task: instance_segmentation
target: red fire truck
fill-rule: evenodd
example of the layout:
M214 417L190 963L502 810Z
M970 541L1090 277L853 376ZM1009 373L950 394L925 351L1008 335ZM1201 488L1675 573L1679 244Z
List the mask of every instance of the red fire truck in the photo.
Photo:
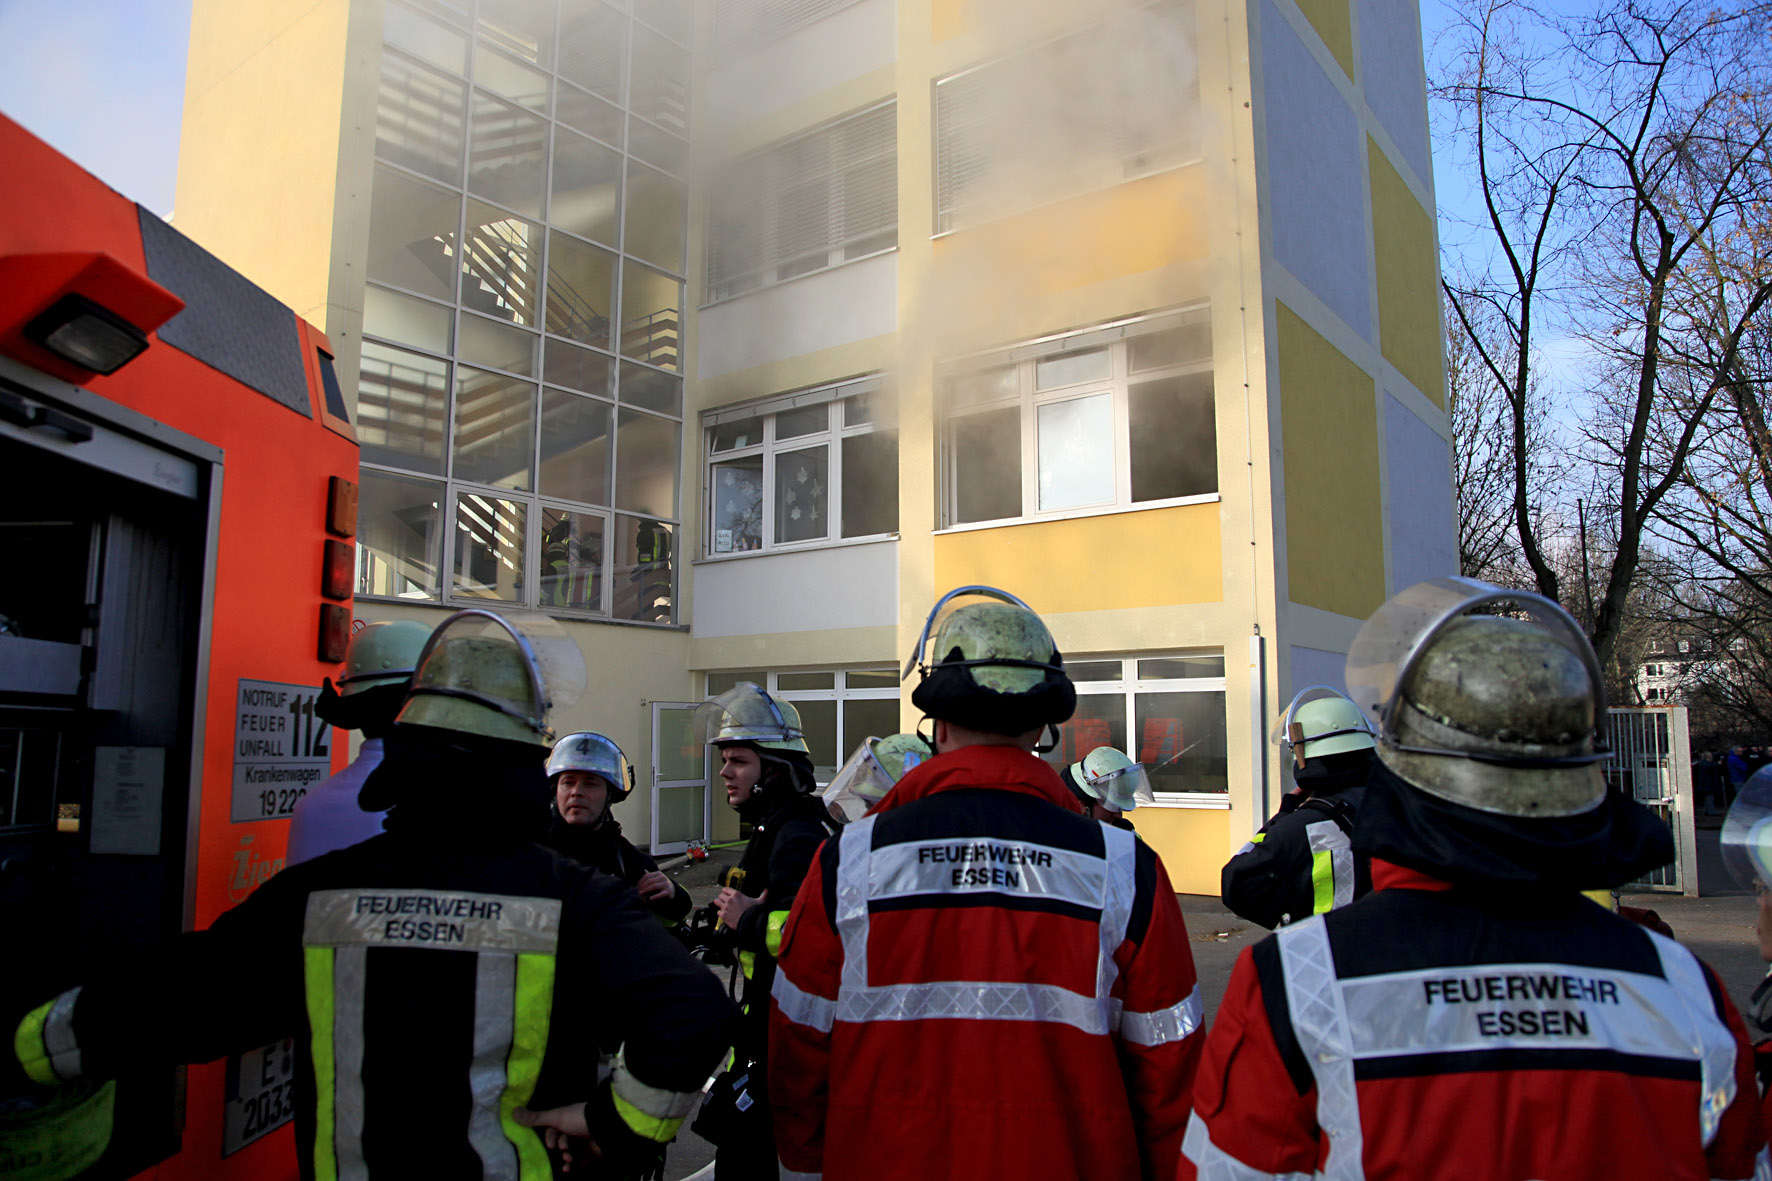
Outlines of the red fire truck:
M325 335L165 223L1 116L0 123L0 433L0 916L6 933L2 990L50 996L101 963L209 922L281 867L293 803L345 760L312 710L323 676L335 673L349 635L357 447ZM144 1072L117 1080L114 1133L94 1176L291 1178L291 1048L276 1044L225 1062ZM265 966L241 962L233 986L250 994ZM29 1170L22 1158L0 1172Z

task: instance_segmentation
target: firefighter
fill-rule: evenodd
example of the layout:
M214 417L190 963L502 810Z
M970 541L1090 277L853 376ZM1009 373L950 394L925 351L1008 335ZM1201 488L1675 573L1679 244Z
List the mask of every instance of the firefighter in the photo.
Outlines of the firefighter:
M583 665L574 642L474 610L453 614L430 636L380 765L363 786L365 808L392 807L384 834L283 871L211 925L15 1016L14 1068L42 1087L110 1074L140 1061L202 1062L292 1036L298 1047L297 1149L302 1176L547 1178L550 1159L537 1123L589 1130L607 1167L620 1177L650 1173L728 1042L734 1015L716 980L689 958L623 884L557 857L533 842L547 822L548 699L583 684ZM611 1079L598 1085L598 1044L605 1036L622 1042Z
M880 801L906 772L934 754L932 747L920 735L899 733L885 738L869 737L856 747L850 758L832 778L821 794L830 815L838 824L845 824L859 818Z
M1327 686L1310 686L1296 695L1282 716L1274 738L1289 751L1295 788L1282 799L1279 812L1225 865L1220 878L1224 905L1240 916L1270 929L1347 904L1371 890L1368 860L1353 853L1354 818L1374 761L1374 739L1370 725L1354 702Z
M687 891L661 871L652 857L626 840L611 808L632 794L635 772L618 745L604 735L591 732L577 732L560 739L549 757L546 770L553 790L549 826L542 843L562 855L625 881L668 927L683 920L693 903Z
M1749 1178L1762 1136L1743 1024L1713 974L1682 946L1583 899L1581 888L1624 883L1672 858L1672 837L1644 806L1607 788L1602 771L1604 708L1599 665L1578 624L1551 600L1456 577L1416 585L1390 600L1361 627L1348 658L1347 685L1377 728L1377 755L1353 844L1372 857L1373 892L1356 903L1288 925L1239 955L1205 1049L1177 1178L1428 1177L1450 1181L1507 1178Z
M1772 1007L1772 769L1761 769L1746 780L1728 809L1720 835L1723 860L1738 884L1753 890L1756 898L1756 935L1758 955L1769 964L1768 972L1751 994L1747 1015L1754 1031L1762 1036L1753 1046L1761 1097L1762 1121L1772 1128L1772 1035ZM1772 1154L1762 1148L1755 1178L1772 1177Z
M1085 813L1095 819L1129 830L1133 827L1123 814L1155 802L1148 775L1144 767L1116 748L1103 746L1091 751L1082 759L1067 767L1061 777L1081 805Z
M778 1177L765 1085L769 997L788 911L819 845L834 828L816 791L814 770L797 709L750 682L742 683L703 704L697 714L698 733L717 750L728 802L754 831L713 905L723 928L727 929L745 982L741 996L742 1022L731 1068L715 1085L694 1130L716 1144L715 1177L721 1181Z
M784 1171L830 1179L928 1177L1167 1178L1177 1158L1201 1036L1201 1006L1182 915L1160 859L1131 833L1087 818L1056 772L1033 753L1043 734L1075 711L1075 692L1050 633L1032 609L1004 591L972 585L940 599L905 670L922 669L911 701L933 721L935 756L907 772L881 803L825 844L802 889L786 932L773 998L769 1084Z
M365 625L352 636L346 657L346 674L335 691L328 677L315 707L315 715L337 729L362 731L364 738L356 757L347 768L310 790L296 804L288 837L287 865L293 865L380 834L386 813L364 811L357 801L361 785L383 758L383 738L403 703L409 681L431 629L414 621L380 621Z

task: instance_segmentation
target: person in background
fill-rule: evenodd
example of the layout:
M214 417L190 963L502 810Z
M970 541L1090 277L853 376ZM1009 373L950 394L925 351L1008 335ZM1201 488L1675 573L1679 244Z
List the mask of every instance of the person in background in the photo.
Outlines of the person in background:
M920 735L900 733L883 738L869 737L859 744L848 760L836 773L821 794L831 818L841 825L858 819L879 802L905 773L934 755L933 748Z
M922 666L912 702L932 720L936 755L909 771L877 806L824 845L794 904L772 998L769 1085L784 1173L837 1180L917 1178L1168 1178L1174 1169L1203 1022L1185 924L1160 858L1130 832L1087 818L1054 770L1033 753L1044 732L1072 716L1076 695L1052 636L1038 616L1016 597L992 588L964 587L938 601L904 675ZM947 606L963 594L988 600Z
M1154 803L1149 777L1144 767L1116 748L1102 745L1062 771L1061 778L1082 806L1086 814L1097 820L1128 830L1134 829L1124 815L1140 806Z
M1371 889L1369 864L1352 850L1356 813L1374 762L1374 737L1369 723L1354 702L1327 686L1310 686L1296 695L1284 713L1273 737L1287 749L1295 787L1282 800L1279 812L1222 868L1222 900L1235 914L1270 929L1353 902Z
M467 609L444 619L425 645L381 763L362 787L366 808L392 808L384 834L284 870L210 925L11 1016L12 1054L0 1064L0 1096L24 1082L43 1090L149 1063L204 1062L288 1037L297 1045L295 1148L303 1178L547 1178L559 1131L591 1136L605 1177L631 1178L656 1172L664 1150L728 1044L735 1013L715 978L692 960L625 886L538 846L547 816L548 712L583 688L584 668L578 645L544 617L519 626L492 612ZM619 1042L610 1079L598 1081L599 1046Z
M365 811L357 800L361 786L383 758L383 738L401 707L419 655L431 633L427 626L413 621L379 621L366 624L353 635L347 651L346 672L335 692L330 679L325 681L314 713L339 731L360 731L364 738L356 757L345 769L308 791L295 806L288 839L286 865L294 865L365 840L382 832L385 811Z
M836 826L816 793L814 769L798 712L791 703L777 700L754 683L744 682L701 705L697 721L699 732L717 752L728 802L752 827L752 836L713 904L732 942L744 980L741 1002L743 1017L730 1070L715 1083L693 1130L716 1145L715 1176L720 1181L774 1180L779 1173L766 1087L769 1003L783 931L791 905L819 845Z
M1353 904L1291 924L1240 953L1205 1046L1176 1180L1381 1177L1481 1181L1509 1178L1750 1178L1763 1136L1745 1027L1714 975L1683 946L1592 904L1579 891L1625 883L1673 857L1672 836L1645 806L1607 787L1603 774L1605 713L1600 666L1580 626L1552 600L1459 577L1408 587L1366 621L1349 650L1346 680L1353 698L1376 724L1378 759L1362 802L1353 847L1372 858L1373 892Z
M1735 799L1742 786L1752 772L1743 746L1736 745L1731 747L1724 760L1724 770L1730 803Z
M680 922L693 907L689 893L660 870L651 856L626 840L611 808L632 794L634 770L617 744L602 734L578 731L559 740L551 751L546 768L553 791L549 826L542 843L560 854L626 882L667 926Z

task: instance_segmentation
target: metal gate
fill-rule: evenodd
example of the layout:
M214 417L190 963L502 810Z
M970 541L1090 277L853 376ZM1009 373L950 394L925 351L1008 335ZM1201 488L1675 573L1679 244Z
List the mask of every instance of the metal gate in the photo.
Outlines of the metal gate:
M1668 825L1674 837L1675 860L1634 883L1636 888L1699 895L1687 709L1682 706L1651 708L1610 708L1608 726L1611 751L1605 767L1609 787L1627 793L1656 812Z

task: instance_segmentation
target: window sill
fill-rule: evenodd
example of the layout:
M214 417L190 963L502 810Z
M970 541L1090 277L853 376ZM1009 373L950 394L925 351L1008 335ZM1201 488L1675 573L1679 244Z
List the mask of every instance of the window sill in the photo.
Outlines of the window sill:
M812 270L784 279L770 281L734 294L703 302L697 305L698 311L703 311L745 299L755 295L827 274L855 264L875 259L887 254L895 253L899 248L894 246L850 259L845 259L839 263Z
M900 534L895 532L856 538L846 538L841 540L808 542L787 546L776 546L766 549L749 550L723 554L711 554L692 559L691 566L715 564L742 560L843 548L848 548L898 542Z
M1157 510L1182 506L1221 502L1221 493L1215 492L1142 503L1130 506L1092 507L1040 515L1005 518L951 525L934 531L936 536L1077 519Z
M1188 793L1165 793L1158 795L1154 803L1141 806L1147 808L1195 810L1229 810L1230 804L1228 793L1192 792Z

